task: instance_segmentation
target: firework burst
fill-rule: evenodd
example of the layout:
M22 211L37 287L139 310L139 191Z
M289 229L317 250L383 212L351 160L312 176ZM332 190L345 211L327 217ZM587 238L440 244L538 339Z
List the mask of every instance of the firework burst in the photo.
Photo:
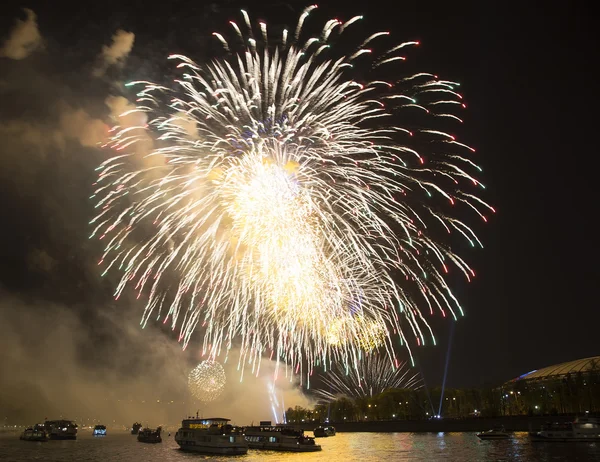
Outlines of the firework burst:
M333 369L324 375L321 387L313 392L321 399L327 402L336 400L342 396L354 399L376 396L389 389L411 389L416 390L422 386L419 374L412 372L406 363L401 363L396 366L387 356L368 355L359 360L357 364L347 367L338 363Z
M432 124L436 121L461 122L455 113L464 107L455 84L424 72L394 80L377 79L382 68L387 76L399 74L404 52L417 42L385 47L386 32L371 35L351 54L334 57L328 48L358 19L328 21L318 36L304 38L303 24L314 7L308 7L293 31L284 31L276 45L269 44L266 24L260 22L258 39L246 12L242 26L232 22L234 40L215 33L227 52L224 57L202 66L183 56L172 56L184 74L171 88L140 81L137 112L147 116L147 125L115 127L110 147L118 152L100 166L96 194L98 214L93 221L93 235L107 242L101 264L122 274L116 292L117 298L129 284L147 301L143 323L153 316L180 326L180 339L185 346L198 325L203 335L203 352L213 358L235 345L241 347L240 364L252 363L258 372L262 355L283 361L296 372L303 366L340 360L345 364L356 363L364 350L383 349L395 361L395 348L416 336L419 345L434 337L423 315L436 310L455 317L463 311L444 278L452 265L469 278L475 274L463 260L438 238L441 233L457 233L473 245L480 243L471 229L456 217L453 209L462 204L485 220L484 210L493 210L468 189L483 187L469 171L480 171L470 156L474 150ZM358 82L356 68L372 71L375 80ZM155 146L143 160L139 159L140 143L147 147L149 138ZM233 42L243 42L242 49L235 53Z
M216 400L221 394L224 389L226 382L226 376L223 367L217 362L209 360L205 360L196 366L190 373L188 377L188 384L190 391L195 398L201 401L208 402Z

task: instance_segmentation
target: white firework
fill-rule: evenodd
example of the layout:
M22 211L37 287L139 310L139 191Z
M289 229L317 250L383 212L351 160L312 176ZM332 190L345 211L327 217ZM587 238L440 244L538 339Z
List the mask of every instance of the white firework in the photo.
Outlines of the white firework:
M205 360L192 369L188 377L188 386L193 396L200 401L208 402L216 400L222 393L225 387L226 381L226 377L224 369L218 362L210 360Z
M267 25L260 23L262 40L255 39L248 15L244 13L246 33L232 22L237 37L246 43L242 51L201 65L184 56L172 56L184 73L173 89L143 81L136 111L147 116L147 125L115 127L110 147L118 152L99 167L96 196L99 213L93 220L94 234L107 242L101 265L121 272L116 297L130 284L147 301L143 323L153 315L171 322L174 330L182 317L180 338L186 346L193 331L200 326L204 352L213 358L235 346L241 348L240 365L251 362L257 373L263 355L283 361L295 371L334 359L355 365L362 352L382 347L394 361L398 344L409 346L411 337L425 345L427 332L435 340L423 313L436 311L455 317L463 311L444 278L452 265L469 278L475 273L438 235L456 232L473 245L480 243L471 229L456 217L454 209L462 204L485 220L483 210L494 210L467 189L483 187L469 171L480 171L470 157L474 150L435 126L435 121L461 122L455 112L464 107L455 84L424 72L389 81L375 77L382 68L392 76L405 58L401 54L416 41L385 48L378 55L369 47L384 42L388 33L372 34L351 54L332 58L328 49L358 17L346 22L329 20L318 36L304 39L303 24L313 7L307 8L293 33L285 31L275 47L268 44ZM373 71L375 80L358 82L357 68ZM155 145L143 162L136 153L150 141ZM234 49L222 35L215 34L228 51ZM397 125L407 119L409 128Z

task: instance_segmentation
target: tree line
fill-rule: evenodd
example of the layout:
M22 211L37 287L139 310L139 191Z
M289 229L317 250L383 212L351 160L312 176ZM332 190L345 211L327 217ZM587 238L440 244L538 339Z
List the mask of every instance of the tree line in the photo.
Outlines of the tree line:
M546 415L600 413L600 371L595 370L588 373L569 374L565 376L538 381L519 380L507 383L499 387L487 387L463 389L449 388L443 390L439 387L430 389L422 388L417 390L401 389L389 389L378 395L353 399L343 396L329 402L322 402L309 409L297 406L286 411L287 423L318 422L348 422L380 420L420 420L437 417L458 419L474 417L493 417L513 415Z

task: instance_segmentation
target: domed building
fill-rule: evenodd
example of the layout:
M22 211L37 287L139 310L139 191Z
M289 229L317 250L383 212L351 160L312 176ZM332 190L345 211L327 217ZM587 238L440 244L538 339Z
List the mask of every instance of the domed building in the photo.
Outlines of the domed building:
M502 400L503 414L571 414L600 412L600 355L559 364L528 372L505 383L502 387Z

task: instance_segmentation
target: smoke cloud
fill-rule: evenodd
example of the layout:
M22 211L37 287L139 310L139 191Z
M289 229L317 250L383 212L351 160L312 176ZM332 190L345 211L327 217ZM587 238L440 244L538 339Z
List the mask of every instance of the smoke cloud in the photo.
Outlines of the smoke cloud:
M5 57L16 60L21 60L26 58L32 53L42 46L42 38L38 28L36 15L32 10L25 8L24 11L27 16L26 20L17 20L15 25L12 30L9 37L0 50L0 57Z
M116 307L104 307L92 316L80 316L75 306L64 306L43 302L27 302L4 295L1 309L3 321L0 325L0 347L2 351L0 385L0 408L8 422L31 424L42 420L63 417L77 421L81 425L91 425L95 422L126 427L136 420L152 426L177 427L181 419L197 412L205 417L226 417L238 424L247 424L261 420L280 420L285 406L309 405L296 383L282 377L277 380L275 394L268 394L268 383L274 378L275 364L268 360L263 362L259 378L246 372L243 379L237 363L237 352L230 353L230 361L224 364L227 380L223 394L215 402L203 403L192 398L187 385L188 372L202 359L191 353L182 351L179 344L153 326L141 330L137 316L121 313Z
M133 48L135 37L134 33L122 30L118 30L112 37L112 44L109 46L103 46L100 56L101 64L94 71L94 76L99 77L103 75L110 66L118 65L122 65Z
M94 119L82 109L75 109L67 106L60 115L60 130L67 138L76 139L83 147L95 147L107 141L109 128L107 124L98 119Z
M182 392L185 388L183 362L171 360L182 353L175 343L170 342L163 336L140 329L132 319L118 320L115 312L101 311L90 327L90 320L81 319L72 308L43 302L27 303L18 299L3 297L2 307L3 321L0 327L0 346L3 352L1 363L3 373L0 378L0 407L9 422L31 424L42 420L63 417L75 420L81 425L91 424L93 420L130 426L134 419L144 419L158 424L168 422L170 408L155 406L162 396L175 398L181 403Z

